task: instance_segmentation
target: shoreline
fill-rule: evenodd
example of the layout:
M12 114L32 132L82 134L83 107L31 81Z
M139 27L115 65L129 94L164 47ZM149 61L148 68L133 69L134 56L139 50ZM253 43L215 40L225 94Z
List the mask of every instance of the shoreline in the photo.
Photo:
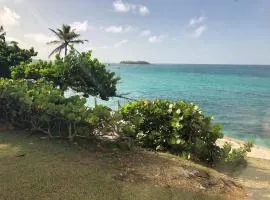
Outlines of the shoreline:
M261 159L270 160L270 148L261 147L254 144L254 145L251 150L252 151L247 154L247 157L253 158L257 158ZM222 145L226 142L230 142L232 144L232 148L238 148L242 146L245 142L245 141L233 138L226 136L223 137L225 138L219 139L217 140L216 144L219 146L224 146Z

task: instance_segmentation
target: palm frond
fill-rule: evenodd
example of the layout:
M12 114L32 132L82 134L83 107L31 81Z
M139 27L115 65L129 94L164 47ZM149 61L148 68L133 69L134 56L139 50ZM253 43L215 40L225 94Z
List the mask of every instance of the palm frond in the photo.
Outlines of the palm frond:
M74 44L80 44L78 43L83 44L85 44L83 43L88 42L88 40L73 40L68 42Z
M53 44L59 44L63 42L59 40L55 40L53 41L47 42L48 45Z
M64 36L65 35L63 30L59 29L57 29L59 36L60 34L63 38Z
M81 35L74 32L71 32L65 35L66 36L66 40L69 41L73 40L80 37Z
M62 35L61 35L53 29L49 28L49 30L53 32L59 39L62 39Z
M58 52L58 53L62 53L61 52L65 45L63 44L62 44L56 48L50 53L49 58L54 54Z

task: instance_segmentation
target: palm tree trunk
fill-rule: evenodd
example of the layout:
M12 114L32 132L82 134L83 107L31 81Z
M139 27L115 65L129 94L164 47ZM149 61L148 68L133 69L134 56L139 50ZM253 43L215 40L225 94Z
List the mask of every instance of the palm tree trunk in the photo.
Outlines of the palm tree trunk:
M65 57L67 54L67 45L65 45Z

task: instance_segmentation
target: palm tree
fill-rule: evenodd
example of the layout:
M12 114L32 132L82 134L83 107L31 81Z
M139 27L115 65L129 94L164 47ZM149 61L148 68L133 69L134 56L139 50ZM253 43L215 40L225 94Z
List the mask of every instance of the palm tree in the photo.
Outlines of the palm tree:
M4 30L3 26L0 26L0 40L4 41L5 43L5 38L6 32L4 32Z
M50 58L53 54L57 53L61 54L61 53L64 48L65 54L66 56L67 54L68 47L72 47L73 44L84 44L84 42L88 42L88 40L84 40L78 39L80 36L80 34L75 33L75 29L71 29L71 26L69 25L63 24L62 27L62 29L58 29L54 30L50 28L48 29L50 30L56 35L58 39L47 43L48 44L60 45L54 49L49 56Z

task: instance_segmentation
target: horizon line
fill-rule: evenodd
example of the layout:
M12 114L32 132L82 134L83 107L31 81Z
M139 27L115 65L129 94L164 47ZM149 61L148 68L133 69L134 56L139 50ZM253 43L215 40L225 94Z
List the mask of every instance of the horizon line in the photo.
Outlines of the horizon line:
M168 64L175 65L242 65L253 66L251 65L256 66L269 66L270 68L270 64L232 64L234 63L230 64L214 63L171 63L167 62L169 63L163 62L165 63L161 62L162 63L155 62L151 63L153 62L148 62L150 63L151 66L151 64L154 65L164 65ZM104 62L104 64L120 64L120 62ZM122 64L120 65L124 65L126 64ZM143 64L141 64L139 65L145 65ZM150 65L149 64L145 64L146 65Z

